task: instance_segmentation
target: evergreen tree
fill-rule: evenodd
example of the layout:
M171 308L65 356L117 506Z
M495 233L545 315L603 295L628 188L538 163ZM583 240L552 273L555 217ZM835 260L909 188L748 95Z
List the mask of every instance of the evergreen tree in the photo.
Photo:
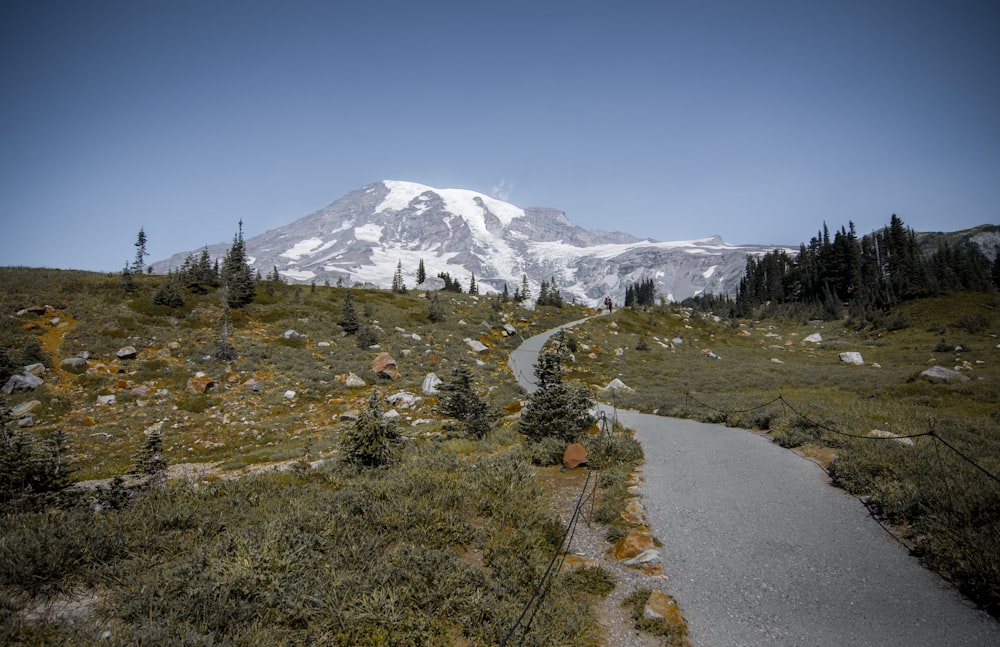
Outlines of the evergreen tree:
M130 473L147 477L147 484L162 482L166 478L167 461L163 454L163 443L161 433L157 428L150 432L145 441L136 454L135 463Z
M401 294L405 294L407 290L403 280L401 261L399 261L393 277L391 289L393 293Z
M458 420L468 436L481 440L488 433L492 426L492 422L496 417L487 404L473 389L470 370L466 365L459 365L452 370L452 377L450 381L443 384L438 387L441 393L440 402L441 412L448 416Z
M457 279L452 279L449 273L441 271L438 275L444 282L444 290L459 293L463 292L461 286Z
M342 307L341 319L339 322L340 327L348 334L354 334L358 331L360 324L353 302L351 291L348 289L345 295Z
M341 452L347 462L362 467L377 467L388 464L392 457L392 447L399 437L394 422L383 415L380 392L374 388L369 397L367 407L359 414L354 427L344 434L341 444Z
M437 323L444 320L444 312L441 306L437 292L430 299L428 314L428 319L433 323Z
M521 301L525 301L531 298L531 292L528 280L526 274L522 274L522 282L520 295Z
M198 282L207 288L217 287L219 283L218 270L217 266L213 268L207 247L203 247L195 267L197 276Z
M591 404L588 390L584 386L567 384L563 381L564 365L568 360L569 352L564 333L560 333L554 337L552 346L541 353L535 366L536 390L530 397L519 421L519 431L534 443L551 436L567 443L575 440L582 431L594 424L594 419L589 412Z
M356 335L356 344L358 348L364 350L379 344L379 339L378 334L375 328L366 324L359 326Z
M121 287L123 294L132 294L136 289L135 280L128 262L126 262L121 272Z
M501 296L501 303L505 303L509 302L511 298L509 293L507 285L505 281Z
M223 309L223 316L218 345L215 355L216 358L225 362L230 362L236 359L238 356L235 349L230 340L229 332L230 318L230 309L228 299L224 296L222 305ZM225 287L223 292L225 293Z
M65 490L70 484L69 478L73 470L69 462L70 453L66 450L67 435L60 431L53 432L48 441L42 442L16 428L16 424L4 402L0 400L0 511L13 507L22 510L40 507Z
M538 297L536 301L536 305L547 305L549 300L549 286L547 280L542 280L540 284L539 292Z
M427 278L423 259L421 258L418 263L416 278L417 285L421 285L425 282Z
M137 240L134 245L136 248L136 254L133 266L134 271L139 274L142 274L145 263L145 257L149 255L146 250L147 238L143 228L140 228L137 236Z
M240 220L237 234L234 237L233 244L224 258L221 272L223 283L227 289L229 307L240 308L253 302L256 291L256 283L255 276L248 263L242 229L242 220Z
M153 302L157 304L173 308L183 307L184 303L184 299L181 274L178 272L170 271L154 295Z
M479 295L478 289L475 278L474 273L471 274L468 294L473 295Z

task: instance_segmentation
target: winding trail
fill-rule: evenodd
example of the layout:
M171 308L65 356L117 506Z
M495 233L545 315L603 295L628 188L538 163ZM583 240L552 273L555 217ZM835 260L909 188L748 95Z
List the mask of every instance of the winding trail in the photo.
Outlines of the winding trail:
M857 499L830 485L826 473L817 465L747 430L619 410L616 418L626 427L633 428L645 451L643 502L656 535L664 544L662 554L670 591L684 612L692 642L697 647L794 645L799 646L1000 646L1000 624L959 595L950 585L926 569L878 524ZM511 356L509 364L520 384L531 392L534 358L556 329L526 340ZM617 413L602 405L610 417Z

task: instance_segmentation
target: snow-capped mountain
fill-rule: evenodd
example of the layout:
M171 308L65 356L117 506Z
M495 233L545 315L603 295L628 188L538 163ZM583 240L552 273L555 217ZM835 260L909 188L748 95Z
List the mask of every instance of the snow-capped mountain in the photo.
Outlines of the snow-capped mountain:
M438 189L410 182L386 181L371 184L350 193L317 212L244 241L253 267L263 276L276 268L289 281L353 285L359 283L388 288L400 263L406 287L414 287L417 268L422 260L428 278L446 272L466 288L473 273L480 293L500 292L506 284L512 294L526 276L535 296L541 281L553 281L566 299L597 304L607 295L621 303L627 285L654 278L658 295L677 301L702 293L734 293L749 254L760 255L774 247L729 245L717 236L683 242L657 242L623 233L584 229L573 224L562 211L545 208L521 208L477 192L460 189ZM181 266L188 251L154 264L154 271L162 272ZM228 244L209 245L212 258L223 257Z

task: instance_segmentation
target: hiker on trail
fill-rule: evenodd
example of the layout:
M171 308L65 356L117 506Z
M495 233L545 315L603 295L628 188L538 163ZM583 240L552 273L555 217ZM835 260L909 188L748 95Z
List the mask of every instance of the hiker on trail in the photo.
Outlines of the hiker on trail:
M613 306L612 301L610 298L610 296L606 296L604 300L604 304L607 308L609 313L613 312L612 311Z

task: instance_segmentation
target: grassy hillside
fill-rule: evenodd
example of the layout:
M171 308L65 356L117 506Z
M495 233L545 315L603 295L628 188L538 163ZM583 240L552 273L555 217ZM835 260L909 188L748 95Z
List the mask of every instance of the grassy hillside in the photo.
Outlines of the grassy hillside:
M0 337L6 374L36 362L44 364L43 386L3 398L4 447L0 544L0 643L15 644L453 645L498 644L517 621L563 539L566 517L537 479L510 415L499 419L484 439L471 438L439 412L437 397L423 395L420 382L432 371L448 382L453 366L469 366L474 389L494 410L516 413L523 393L506 367L508 353L526 336L584 315L575 307L529 310L491 298L439 293L443 319L432 324L425 295L351 289L360 323L376 336L379 348L359 347L358 335L343 335L339 325L347 289L287 285L230 315L225 331L239 358L228 363L215 357L226 320L218 291L186 296L183 307L156 306L152 297L165 277L137 276L137 292L123 295L120 276L4 267L0 272ZM518 631L525 644L600 644L596 604L614 585L601 567L590 567L549 577L544 604ZM375 387L385 399L404 391L417 397L415 404L395 404L400 441L389 466L364 469L339 460L339 443ZM607 459L602 486L617 492L610 500L622 506L629 463ZM116 478L164 459L171 485ZM378 377L371 365L378 352L388 352L397 363L398 379ZM46 470L53 456L81 487L49 488L67 475ZM87 366L73 371L61 361L86 354ZM596 509L612 523L619 513L602 502ZM368 385L350 388L345 378L353 373ZM127 345L136 349L135 357L118 356Z
M588 314L575 307L529 310L490 298L439 292L444 318L432 324L424 294L351 289L354 308L380 346L373 350L339 328L347 289L287 285L226 317L218 291L186 296L184 305L173 309L152 302L163 277L137 276L137 292L124 295L119 275L0 267L0 372L42 362L44 386L3 397L1 411L29 409L32 425L18 429L22 415L5 414L4 427L41 444L60 432L59 464L71 468L72 499L36 497L22 507L7 502L0 539L0 635L9 644L107 644L194 644L497 644L522 612L564 529L517 433L516 416L523 393L506 367L508 353L525 337ZM996 615L1000 598L1000 449L1000 300L993 294L964 294L907 304L887 318L887 328L854 330L837 321L728 321L677 307L617 311L578 327L569 336L575 360L567 377L594 387L594 396L627 408L754 428L826 465L837 484L865 498L875 513L896 525L919 556ZM597 568L559 576L526 634L526 644L601 644L594 603L607 592L606 574ZM407 391L418 401L395 406L403 438L392 466L365 470L340 462L338 446L375 387L384 398ZM420 389L428 372L447 380L455 366L468 365L476 392L503 416L483 440L466 437ZM627 534L615 510L624 504L630 448L612 449L623 458L601 478L608 542ZM137 488L115 479L149 460L153 437L175 485ZM398 379L377 377L371 363L382 350L396 359ZM921 377L933 365L960 367L968 382ZM239 357L232 362L216 358L223 330ZM912 438L913 446L868 436L873 430ZM82 373L62 367L63 359L88 356ZM844 364L840 352L861 352L864 365ZM601 391L615 377L627 384L627 390ZM351 373L367 382L363 387L347 386ZM135 348L135 357L117 356L126 345Z
M214 464L222 473L254 464L294 459L315 460L331 453L341 425L340 415L361 409L372 386L384 390L386 397L403 390L422 397L421 382L430 371L446 381L455 363L470 364L475 380L498 407L519 397L518 387L506 367L507 354L525 337L582 315L577 308L526 310L511 303L500 306L495 299L440 292L445 318L436 324L428 321L428 300L414 292L404 295L378 290L350 289L359 318L374 331L380 347L398 363L399 379L382 381L371 371L377 351L358 347L357 336L344 336L338 325L347 288L282 286L274 297L264 294L244 310L231 310L228 336L239 357L231 363L215 359L224 320L220 294L187 295L184 306L173 309L153 304L152 297L162 277L140 277L138 294L122 296L119 277L52 270L0 269L0 342L16 359L36 340L49 364L45 389L12 394L8 405L38 399L36 434L57 428L69 435L78 480L107 478L127 471L150 428L161 429L167 463ZM434 397L398 412L415 437L442 431ZM87 354L89 369L78 375L60 369L61 359ZM202 372L213 385L199 394L187 383ZM352 372L369 386L350 389L344 380ZM119 359L115 354L126 345L137 350L135 359ZM484 343L489 349L474 357L466 339ZM13 314L34 306L52 306L47 310ZM100 396L114 396L113 404L99 404ZM516 328L516 335L507 335L504 323ZM304 337L285 338L290 329Z
M931 567L953 579L964 592L996 615L1000 614L1000 337L1000 298L996 294L966 293L905 303L890 317L887 329L846 330L842 321L734 321L702 316L682 308L658 308L646 311L620 310L611 317L593 320L576 331L577 350L573 376L599 388L621 378L629 391L595 391L597 397L625 408L762 430L775 440L827 465L835 482L865 500L877 515L897 525L915 552ZM956 369L968 381L920 376L933 365ZM839 358L843 352L860 352L864 365L847 364ZM916 437L907 442L872 437L872 432ZM818 332L821 342L804 341Z

